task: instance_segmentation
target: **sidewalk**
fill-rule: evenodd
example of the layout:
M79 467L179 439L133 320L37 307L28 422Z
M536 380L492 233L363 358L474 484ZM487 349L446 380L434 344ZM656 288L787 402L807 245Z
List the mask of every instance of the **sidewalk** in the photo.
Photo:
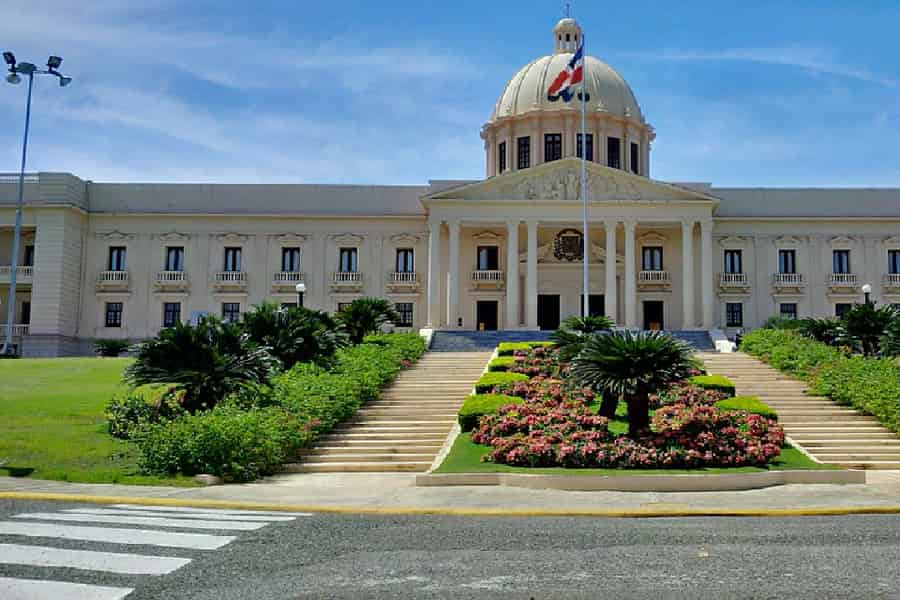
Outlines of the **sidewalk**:
M348 512L514 514L590 514L614 516L633 512L655 516L690 514L777 514L782 511L788 514L827 512L900 512L900 471L873 471L867 473L867 483L855 485L785 485L756 490L732 492L659 493L649 492L579 492L479 486L453 487L415 487L413 474L295 474L276 476L258 483L197 488L179 488L106 484L85 484L0 477L0 499L53 499L58 495L65 495L67 500L105 502L114 497L120 502L244 507L263 506L273 509Z

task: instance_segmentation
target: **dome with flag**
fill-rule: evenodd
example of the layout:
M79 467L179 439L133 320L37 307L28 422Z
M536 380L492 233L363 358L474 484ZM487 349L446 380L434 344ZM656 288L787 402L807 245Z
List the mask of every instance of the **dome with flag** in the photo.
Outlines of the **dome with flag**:
M489 123L534 112L548 112L564 110L580 111L580 83L575 87L571 101L567 102L556 94L548 93L556 80L569 66L580 46L582 33L581 28L574 19L564 18L553 28L554 44L554 53L537 59L524 66L509 80L494 107ZM605 63L591 56L583 56L583 72L587 82L588 101L587 114L600 114L629 119L642 123L644 119L639 105L631 88L618 72Z

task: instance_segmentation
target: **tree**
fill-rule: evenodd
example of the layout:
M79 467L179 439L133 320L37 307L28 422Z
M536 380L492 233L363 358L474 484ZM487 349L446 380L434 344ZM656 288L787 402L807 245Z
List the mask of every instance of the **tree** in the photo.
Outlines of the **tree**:
M864 356L872 356L878 353L880 342L889 326L896 317L896 313L893 308L886 306L877 309L873 302L856 305L846 312L842 320L843 327L848 340L860 349Z
M693 369L692 348L686 343L676 339L667 333L655 331L647 332L616 331L606 334L590 336L581 352L572 362L572 373L581 384L590 387L596 392L625 400L628 409L629 435L636 437L649 428L649 395L676 381L684 380Z
M800 323L799 330L802 335L823 343L834 346L838 346L842 344L846 337L846 333L844 324L841 320L830 318L824 318L820 319L812 318L797 321Z
M564 320L561 327L550 335L550 339L556 344L560 362L570 362L582 349L586 340L591 334L610 331L614 325L612 320L604 316L588 316L586 317L571 317Z
M900 314L895 310L895 316L887 326L883 336L880 341L882 355L892 357L900 356Z
M398 321L399 317L387 300L367 297L363 297L353 301L335 316L337 320L349 336L350 342L354 344L360 344L366 335L379 332L385 325Z
M195 326L178 322L175 326L161 330L159 335L136 346L136 361L125 370L124 379L134 385L157 383L175 384L184 389L183 408L191 413L211 408L243 382L265 382L275 371L277 361L264 346L256 346L238 324L225 323L214 317L203 317Z
M253 343L269 348L271 354L280 361L284 370L289 369L299 362L312 362L324 367L330 364L337 350L347 344L347 336L338 326L335 320L325 312L295 307L283 308L273 303L265 302L244 314L241 325Z

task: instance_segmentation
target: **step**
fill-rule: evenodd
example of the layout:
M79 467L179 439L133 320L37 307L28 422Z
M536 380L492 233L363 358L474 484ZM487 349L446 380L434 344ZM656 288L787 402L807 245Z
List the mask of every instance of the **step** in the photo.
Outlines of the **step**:
M457 419L458 413L454 411L444 411L440 412L430 411L419 411L411 410L407 412L402 411L372 410L360 410L352 419L352 423L375 421L386 423L397 422L443 422L448 421L452 422Z
M380 454L368 453L358 453L350 451L334 450L310 456L309 462L320 463L386 463L433 462L436 453L384 453Z
M425 432L418 430L407 430L403 432L379 431L374 431L361 432L353 429L349 429L344 432L333 433L323 437L319 440L324 443L328 443L340 440L357 441L365 441L382 442L394 440L413 440L425 443L439 442L443 443L446 439L449 430L442 429L438 432Z
M808 449L813 449L821 447L828 447L842 445L846 444L861 447L867 447L871 448L878 447L896 447L900 448L900 440L894 436L890 438L848 438L841 436L841 437L830 439L808 439L803 441L803 446Z
M819 407L801 408L789 407L791 408L781 408L770 405L777 410L779 418L791 418L809 416L829 416L850 417L865 416L860 413L848 409Z
M345 472L423 472L429 469L433 461L421 462L411 462L374 463L356 462L316 462L296 463L284 465L284 472L293 473Z
M840 460L828 461L828 463L850 469L879 470L877 469L894 470L900 470L900 460L894 460L860 461L850 460L846 461Z
M443 444L425 445L421 445L414 443L405 444L393 442L395 443L382 443L375 445L345 444L323 444L300 454L307 456L316 456L332 452L342 452L358 454L427 454L434 457L440 450Z
M419 417L399 423L395 423L388 419L375 419L363 417L352 421L348 421L343 424L343 427L349 427L362 430L369 428L388 428L409 429L452 426L456 419L455 415L451 417L441 418L423 418Z
M858 415L822 415L821 419L809 418L817 415L785 415L779 412L779 418L786 427L822 426L824 422L833 427L852 426L880 426L880 423L873 417Z
M430 425L388 426L356 425L344 428L338 428L334 430L337 433L352 433L387 434L395 435L395 436L411 434L441 434L445 436L449 432L452 427L452 423L448 422L442 424Z
M788 425L781 423L787 435L793 438L798 438L804 435L815 435L817 438L823 435L831 435L838 434L842 436L850 434L865 433L883 433L887 431L882 427L877 425L865 424L858 425L854 424L849 425L845 424L831 425L816 424Z

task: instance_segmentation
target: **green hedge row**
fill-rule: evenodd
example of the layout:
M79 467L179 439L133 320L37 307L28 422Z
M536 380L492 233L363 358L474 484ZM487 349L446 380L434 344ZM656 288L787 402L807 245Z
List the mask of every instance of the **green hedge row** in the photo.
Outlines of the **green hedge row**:
M509 371L515 363L515 358L511 356L502 356L491 360L488 366L488 370L492 372L498 372Z
M702 388L722 392L729 396L735 396L735 385L727 378L720 375L699 375L690 378L690 383Z
M475 390L477 394L484 394L491 393L496 385L513 384L522 381L526 382L529 381L529 377L523 374L518 373L500 372L490 372L482 375L475 385Z
M545 341L532 341L530 342L508 342L500 343L497 349L499 357L512 356L517 351L526 351L538 347L548 347L554 345L553 342Z
M760 358L777 369L804 379L809 378L814 370L827 363L837 361L846 356L842 351L826 344L803 337L791 330L767 329L756 329L743 336L740 349L744 352Z
M248 385L211 411L187 416L150 426L133 436L141 452L141 468L149 473L186 474L210 473L235 481L249 481L274 472L299 449L356 412L364 403L377 397L384 386L391 381L404 366L419 358L425 351L424 341L416 334L388 334L367 337L364 343L339 350L334 368L328 372L312 364L297 364L290 370L275 377L269 385Z
M721 400L714 405L722 411L743 411L753 414L757 414L767 418L777 420L777 412L754 396L738 396Z
M475 427L476 427L480 418L485 415L494 414L503 406L522 403L524 399L519 397L497 394L475 394L468 397L464 402L458 413L458 421L463 432L471 431Z

